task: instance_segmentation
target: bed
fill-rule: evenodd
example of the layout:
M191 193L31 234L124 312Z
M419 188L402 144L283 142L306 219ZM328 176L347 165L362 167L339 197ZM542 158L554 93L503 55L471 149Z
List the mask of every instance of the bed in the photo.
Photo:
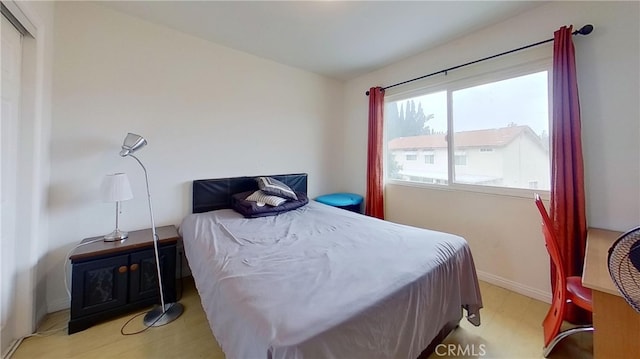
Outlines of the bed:
M184 218L180 227L187 259L211 329L227 358L251 359L356 358L415 358L427 355L460 321L464 312L474 325L480 325L479 311L482 303L472 256L466 240L455 235L411 227L380 220L311 201L305 206L270 217L246 218L231 209L233 194L258 189L254 177L236 177L193 181L193 213ZM307 192L307 174L272 176L300 194Z

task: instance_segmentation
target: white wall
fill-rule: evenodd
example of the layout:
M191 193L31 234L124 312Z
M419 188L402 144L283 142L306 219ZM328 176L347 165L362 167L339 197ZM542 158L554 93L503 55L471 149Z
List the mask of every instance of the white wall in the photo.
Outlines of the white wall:
M423 53L348 82L345 97L345 156L343 166L343 186L354 192L364 193L366 184L367 98L364 93L371 86L388 85L552 37L554 31L563 25L575 24L576 29L589 22L596 28L590 36L574 38L576 50L581 107L588 222L590 226L623 231L640 223L640 116L638 104L640 84L640 28L640 4L636 2L550 2L506 21L473 33L435 49ZM538 215L532 199L501 197L472 193L388 185L386 192L386 217L391 220L465 235L471 246L479 273L482 278L542 299L549 298L549 261L542 242Z
M142 134L150 144L137 153L149 172L156 225L177 224L190 212L191 181L196 179L246 175L309 172L309 196L337 190L339 163L332 162L339 153L342 140L339 136L343 109L343 85L339 82L230 49L122 14L95 4L83 2L58 2L56 6L53 124L51 142L51 183L49 191L50 247L47 264L47 300L50 312L70 305L63 284L62 268L66 253L83 238L108 233L114 228L114 206L99 201L98 188L103 176L115 172L126 172L131 180L135 199L123 204L120 229L129 230L149 227L143 172L134 159L119 157L118 153L126 132Z

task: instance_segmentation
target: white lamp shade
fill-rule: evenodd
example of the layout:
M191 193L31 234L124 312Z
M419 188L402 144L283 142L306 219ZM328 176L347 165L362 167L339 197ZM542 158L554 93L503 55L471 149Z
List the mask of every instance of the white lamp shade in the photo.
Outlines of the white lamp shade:
M100 189L102 200L106 202L118 202L132 199L133 197L128 177L125 173L117 173L106 175L103 180Z

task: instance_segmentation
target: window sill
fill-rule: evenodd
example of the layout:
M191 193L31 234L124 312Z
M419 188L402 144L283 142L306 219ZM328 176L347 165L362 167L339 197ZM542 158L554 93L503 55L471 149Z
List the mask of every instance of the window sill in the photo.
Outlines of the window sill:
M484 194L495 196L533 199L535 193L539 194L542 199L548 201L550 198L550 191L546 190L541 190L498 187L457 184L443 185L405 181L393 179L385 179L385 185L390 184L399 186L419 188L442 191L468 192Z

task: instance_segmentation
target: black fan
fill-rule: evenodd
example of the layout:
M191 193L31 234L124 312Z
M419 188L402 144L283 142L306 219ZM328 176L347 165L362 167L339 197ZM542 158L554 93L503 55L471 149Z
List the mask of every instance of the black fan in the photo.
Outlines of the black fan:
M621 235L609 249L608 262L609 273L615 284L626 300L636 311L640 312L640 226Z

